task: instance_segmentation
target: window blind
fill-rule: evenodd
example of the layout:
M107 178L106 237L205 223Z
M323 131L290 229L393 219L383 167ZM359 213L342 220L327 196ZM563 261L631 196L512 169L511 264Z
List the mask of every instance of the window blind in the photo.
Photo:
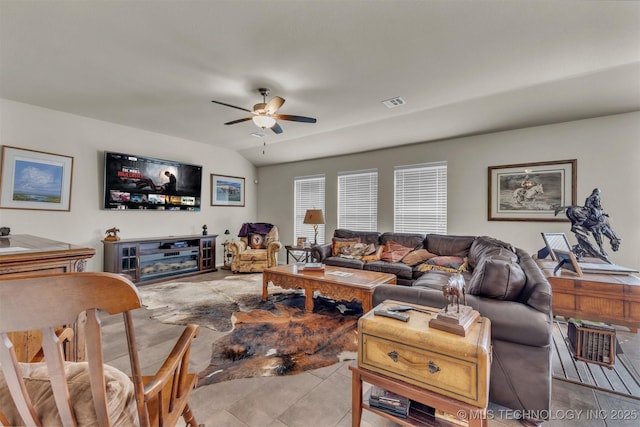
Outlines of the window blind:
M394 232L438 233L447 234L447 166L446 162L404 166L395 167L394 216Z
M361 231L377 231L377 204L378 182L378 174L377 170L368 170L366 171L347 172L338 174L338 228L342 228Z
M312 225L303 223L307 209L320 209L325 212L325 175L314 176L298 177L294 178L294 239L301 237L306 237L308 242L313 243L314 239L314 231ZM324 243L325 229L325 224L319 224L317 240L318 244Z

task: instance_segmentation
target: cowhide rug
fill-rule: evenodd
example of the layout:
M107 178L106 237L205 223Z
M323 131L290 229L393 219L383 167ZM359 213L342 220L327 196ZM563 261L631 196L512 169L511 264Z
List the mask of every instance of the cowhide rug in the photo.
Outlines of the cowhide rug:
M219 280L196 282L165 282L138 287L143 305L152 312L151 317L164 323L185 325L191 322L223 333L233 329L232 314L241 311L248 311L258 308L263 308L265 304L261 301L262 295L262 274L251 274L249 275L231 275ZM269 285L269 301L276 301L296 292Z
M269 284L269 301L262 302L262 274L228 276L223 279L203 282L166 282L138 287L144 307L152 311L151 318L165 323L178 324L194 323L221 332L229 332L212 344L212 356L210 366L200 373L199 386L234 379L260 376L289 375L330 365L339 361L356 359L357 352L357 320L362 314L361 304L354 302L336 301L316 295L314 313L306 313L304 309L304 296L301 291L287 290Z

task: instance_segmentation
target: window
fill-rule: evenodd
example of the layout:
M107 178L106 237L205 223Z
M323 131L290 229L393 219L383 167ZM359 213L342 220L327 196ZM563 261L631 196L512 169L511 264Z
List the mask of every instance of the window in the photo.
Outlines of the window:
M446 162L440 162L426 164L395 167L394 223L394 232L437 233L446 234L447 230L447 167Z
M320 209L325 213L325 175L316 176L296 177L294 180L294 213L295 217L294 226L294 238L306 237L308 242L313 243L314 239L314 230L312 225L303 223L307 209ZM317 242L320 244L324 243L325 229L324 224L319 224Z
M365 231L377 231L377 205L378 175L377 170L366 170L368 171L346 172L338 175L338 228L344 228L352 230Z

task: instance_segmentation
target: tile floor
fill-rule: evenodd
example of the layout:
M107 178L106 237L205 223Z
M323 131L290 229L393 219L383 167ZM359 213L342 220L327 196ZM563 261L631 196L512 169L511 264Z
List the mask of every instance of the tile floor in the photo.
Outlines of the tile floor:
M191 406L198 422L210 427L244 427L248 426L291 427L346 427L351 425L351 377L348 365L355 362L345 362L293 376L252 378L230 381L198 388L192 393ZM569 426L640 426L640 401L560 381L553 380L552 419L542 425L546 427ZM140 309L134 313L136 333L143 369L151 372L158 367L181 332L183 327L163 324L150 318L150 310ZM128 372L128 362L120 317L105 316L103 323L106 348L105 357L107 362ZM192 370L203 370L209 363L212 342L222 335L217 332L202 327L199 337L194 342L191 357ZM622 327L616 332L624 352L633 358L636 369L640 372L640 335L631 333ZM490 427L516 426L521 425L506 408L490 405ZM398 425L364 410L362 426L388 427ZM229 273L224 270L187 279L195 281L217 279Z

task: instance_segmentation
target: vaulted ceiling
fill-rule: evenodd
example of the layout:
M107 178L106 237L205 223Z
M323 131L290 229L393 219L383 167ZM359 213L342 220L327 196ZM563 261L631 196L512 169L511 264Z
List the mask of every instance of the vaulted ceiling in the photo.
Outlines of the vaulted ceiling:
M640 110L640 2L530 0L514 1L435 1L415 0L383 1L281 1L8 1L0 1L0 97L235 150L257 166L357 152L393 146ZM261 100L258 87L267 87L286 100L279 112L318 118L316 124L281 121L282 135L266 130L264 138L250 135L260 130L250 121L225 127L224 123L247 116L245 112L211 103L216 100L249 109ZM401 96L407 104L389 110L381 101Z

